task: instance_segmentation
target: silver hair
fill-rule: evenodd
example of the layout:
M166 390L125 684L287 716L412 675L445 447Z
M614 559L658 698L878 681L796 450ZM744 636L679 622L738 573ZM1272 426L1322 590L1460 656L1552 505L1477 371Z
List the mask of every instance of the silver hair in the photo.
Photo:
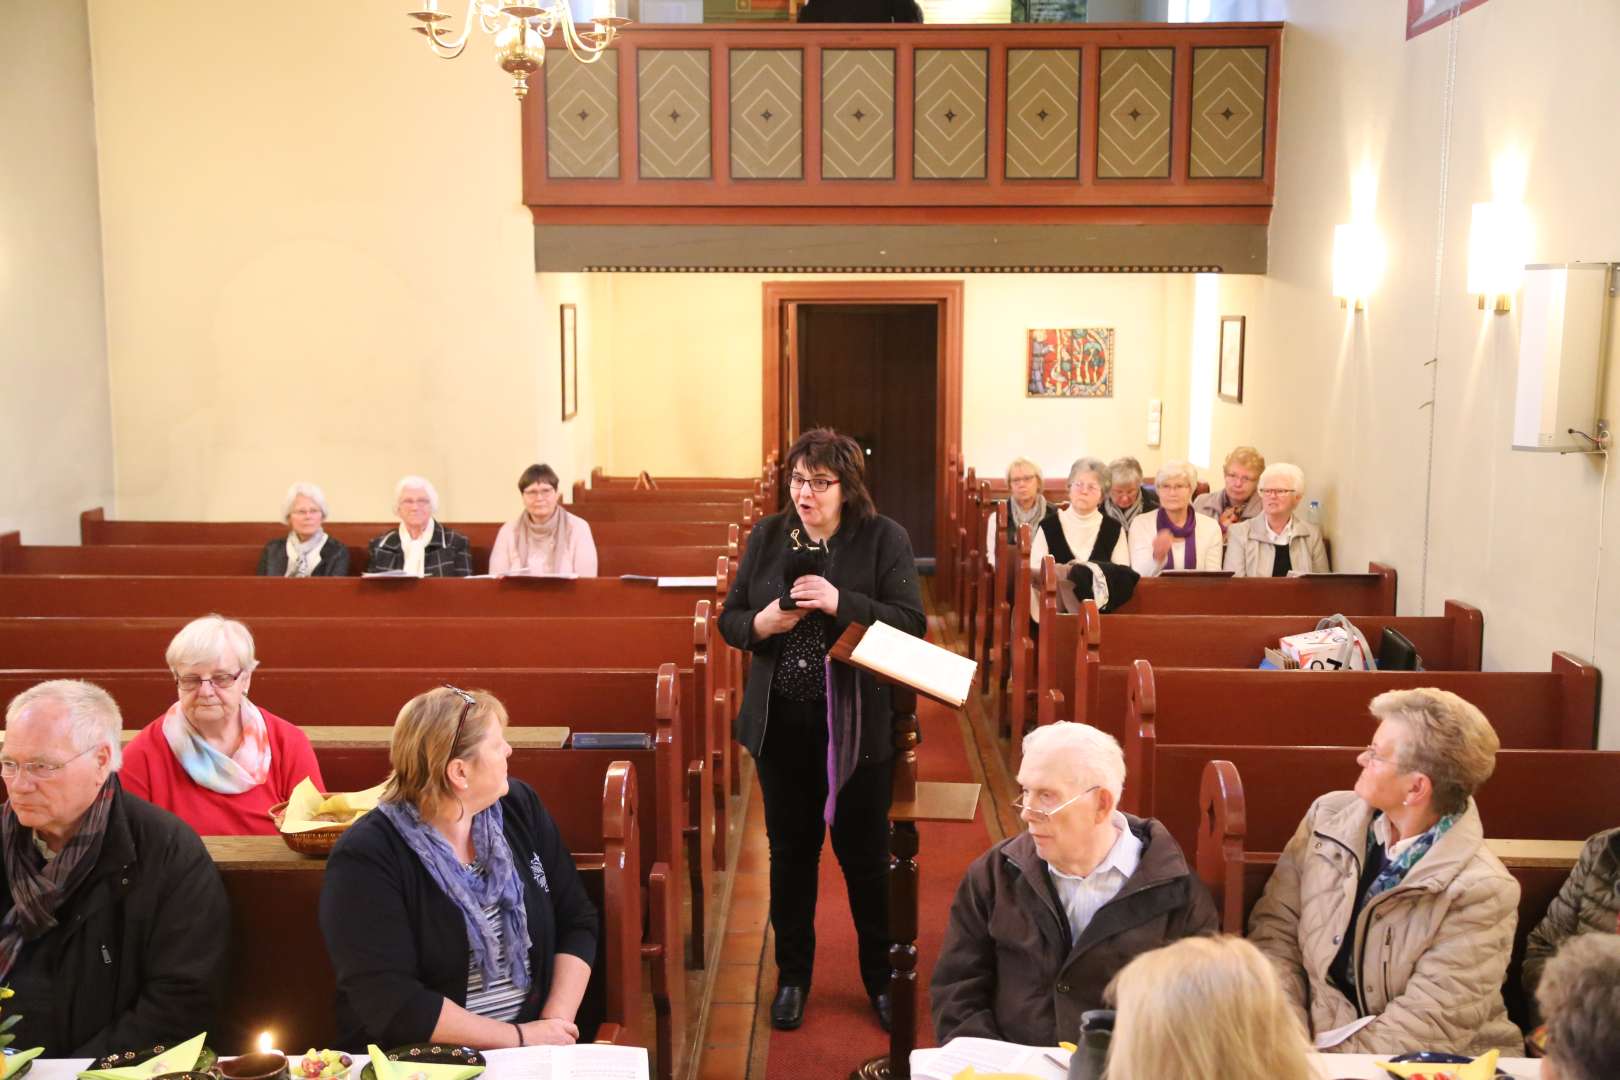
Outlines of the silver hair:
M50 701L61 705L70 715L73 747L82 753L102 744L108 748L110 768L115 771L121 766L121 740L122 720L120 710L111 695L101 687L87 681L62 679L42 682L23 691L11 699L4 715L7 728L26 710L41 702Z
M1172 460L1163 463L1159 468L1155 477L1155 488L1162 486L1166 479L1181 478L1186 480L1190 488L1196 488L1198 483L1198 475L1196 467L1189 462Z
M1038 484L1044 484L1044 473L1039 465L1025 457L1015 457L1008 466L1006 472L1006 479L1010 485L1013 471L1020 466L1024 466L1034 472Z
M1602 1080L1620 1074L1620 936L1602 933L1581 933L1567 940L1546 966L1536 994L1543 1015L1547 1018L1547 1058L1555 1063L1558 1077L1568 1080Z
M1113 483L1130 483L1139 486L1143 478L1142 468L1138 460L1129 456L1124 456L1114 460L1107 467Z
M1268 466L1260 476L1258 486L1262 488L1268 487L1268 478L1279 479L1285 478L1290 481L1296 495L1303 495L1305 491L1305 477L1302 469L1296 465L1289 463L1276 463Z
M1027 759L1036 754L1067 753L1075 769L1076 783L1095 783L1109 791L1117 804L1122 792L1126 771L1122 749L1112 735L1086 724L1064 721L1059 721L1037 727L1025 736L1022 743L1022 755Z
M288 488L282 504L281 519L285 522L289 520L296 500L300 496L309 498L317 505L324 519L330 516L328 505L323 490L316 484L304 481L296 481Z
M396 485L394 495L396 509L399 501L406 489L411 488L418 488L425 492L429 500L431 513L437 514L439 504L439 496L433 484L425 478L417 475L408 475L401 478Z
M220 658L227 647L235 654L242 671L251 673L257 666L253 636L244 624L217 614L211 614L192 621L180 630L171 641L165 655L166 662L171 671L177 671L181 666L214 662Z
M1068 482L1071 486L1082 473L1091 472L1097 477L1099 484L1103 491L1107 491L1111 483L1109 467L1099 459L1092 457L1081 457L1073 462L1068 473Z

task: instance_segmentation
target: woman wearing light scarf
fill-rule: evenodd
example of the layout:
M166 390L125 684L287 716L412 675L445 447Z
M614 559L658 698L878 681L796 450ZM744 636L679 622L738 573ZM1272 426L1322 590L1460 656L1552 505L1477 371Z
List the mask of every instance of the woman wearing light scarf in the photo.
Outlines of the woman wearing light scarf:
M320 791L325 786L308 737L295 725L253 704L247 696L256 662L252 636L244 625L214 614L190 622L171 641L165 659L176 679L178 699L163 715L150 723L126 746L120 776L127 791L175 813L202 835L273 834L275 829L267 811L287 799L295 786L308 776Z
M314 483L296 482L288 490L282 506L282 518L289 526L289 535L266 542L257 570L257 575L296 578L320 576L346 576L350 570L347 546L324 533L324 522L330 514L323 491Z
M521 575L552 575L591 577L597 576L598 558L589 524L561 507L559 496L560 481L556 472L544 463L527 467L518 480L518 489L523 498L525 510L515 521L505 523L498 532L491 555L490 572L492 576Z
M1220 528L1215 519L1194 512L1191 507L1193 491L1197 483L1197 470L1188 462L1173 461L1162 464L1157 474L1155 487L1160 503L1158 510L1138 514L1128 528L1128 542L1132 569L1142 576L1155 576L1167 570L1193 570L1220 571L1223 565L1223 540Z
M507 711L492 694L445 687L420 694L405 705L395 722L391 748L392 775L376 812L365 815L341 836L326 864L319 919L336 975L337 1043L340 1047L435 1042L486 1049L590 1041L575 1023L596 953L599 920L555 822L532 787L508 777Z
M1057 513L1057 508L1050 505L1044 494L1044 478L1040 467L1027 458L1017 457L1008 467L1006 475L1009 493L1006 529L1002 536L997 535L997 517L993 514L988 518L985 550L988 566L996 566L997 549L1005 542L1016 544L1020 526L1027 524L1037 531L1044 519Z
M466 577L472 574L470 543L465 535L446 528L435 520L439 499L435 487L425 477L405 476L397 483L395 493L398 527L372 539L369 544L368 573L401 572L407 576Z

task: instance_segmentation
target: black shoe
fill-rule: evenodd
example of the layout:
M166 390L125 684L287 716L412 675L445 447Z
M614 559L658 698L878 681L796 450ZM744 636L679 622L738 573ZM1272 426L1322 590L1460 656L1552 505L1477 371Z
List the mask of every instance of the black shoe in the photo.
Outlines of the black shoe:
M885 991L871 996L871 1002L881 1028L886 1032L890 1032L892 1028L892 1011L891 998L889 992Z
M800 1027L803 1021L807 992L807 988L791 985L780 985L777 991L771 1007L771 1016L772 1026L779 1030L793 1030Z

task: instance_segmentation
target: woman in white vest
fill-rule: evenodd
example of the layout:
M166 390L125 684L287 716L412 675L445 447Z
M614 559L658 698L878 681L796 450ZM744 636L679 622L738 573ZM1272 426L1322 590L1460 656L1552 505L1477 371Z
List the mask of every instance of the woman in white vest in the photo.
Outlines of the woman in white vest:
M1225 567L1237 576L1283 577L1294 571L1304 573L1326 572L1331 570L1320 527L1307 521L1296 512L1304 494L1304 474L1297 465L1278 462L1264 469L1258 489L1264 511L1259 516L1236 523L1227 531Z
M1083 457L1072 463L1068 479L1069 504L1055 515L1040 522L1032 537L1030 563L1032 572L1030 613L1032 621L1039 623L1039 588L1041 567L1046 555L1053 554L1062 569L1076 562L1128 564L1129 558L1123 530L1117 520L1102 513L1099 508L1109 487L1109 468L1097 458Z

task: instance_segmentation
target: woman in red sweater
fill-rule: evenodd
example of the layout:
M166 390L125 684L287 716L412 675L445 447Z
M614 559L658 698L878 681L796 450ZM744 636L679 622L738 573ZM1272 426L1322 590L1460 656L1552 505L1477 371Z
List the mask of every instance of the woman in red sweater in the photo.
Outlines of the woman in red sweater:
M307 776L322 791L325 787L309 739L297 726L255 706L246 696L255 666L253 637L242 623L211 615L192 621L175 636L166 653L167 664L177 679L178 700L166 713L146 726L125 748L120 777L126 790L178 815L202 835L272 834L275 830L268 808L287 799L293 788Z

